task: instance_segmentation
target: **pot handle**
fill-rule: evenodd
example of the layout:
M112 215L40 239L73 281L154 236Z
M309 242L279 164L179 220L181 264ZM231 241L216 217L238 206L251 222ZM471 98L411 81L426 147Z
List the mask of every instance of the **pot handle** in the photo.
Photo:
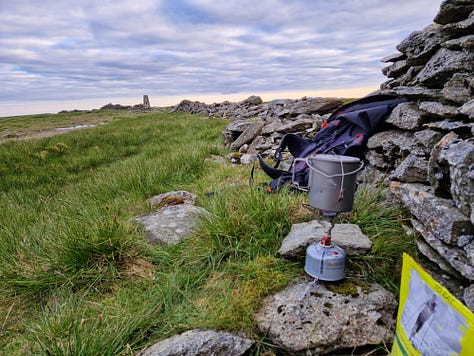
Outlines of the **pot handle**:
M342 168L341 171L343 172L342 174L328 175L325 173L312 166L309 159L310 158L312 157L307 157L305 160L310 169L326 177L327 178L341 177L354 174L360 171L364 166L364 162L362 161L359 162L359 167L355 170L351 172L347 172L346 174ZM341 165L342 167L343 163L341 160Z
M299 183L295 181L295 171L296 163L300 161L303 161L307 163L307 158L295 158L293 163L292 172L292 177L291 184L297 188L298 189L307 192L309 191L308 187L304 187L299 185Z

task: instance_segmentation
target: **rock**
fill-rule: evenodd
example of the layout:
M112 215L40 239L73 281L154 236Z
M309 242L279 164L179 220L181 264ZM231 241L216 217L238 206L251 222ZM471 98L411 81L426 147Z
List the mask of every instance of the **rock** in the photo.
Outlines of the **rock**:
M459 272L454 268L434 249L421 237L415 238L415 242L419 251L432 262L433 262L443 271L447 273L452 277L461 278Z
M201 217L208 213L204 208L198 207L191 204L182 204L178 205L166 206L153 213L139 216L133 219L138 223L142 225L145 231L147 241L151 244L160 244L173 245L178 243L182 240L188 238L194 232L198 222Z
M240 164L245 165L249 165L251 164L256 161L257 155L253 154L244 153L240 158Z
M385 121L390 124L402 129L411 130L419 129L424 122L423 115L422 111L419 110L417 104L413 102L407 102L399 104L395 107Z
M258 96L252 95L243 101L243 104L254 105L258 105L263 103L263 100Z
M438 195L447 196L453 200L454 204L461 212L467 216L471 214L472 210L471 206L474 199L474 144L473 140L461 140L455 133L451 133L444 136L435 147L433 150L429 164L428 176L431 184Z
M415 78L416 82L432 88L442 88L446 81L450 79L455 72L472 72L474 69L474 59L473 52L466 50L458 51L454 51L444 48L440 48L432 58L428 62L423 69L419 72Z
M467 288L465 289L463 297L465 305L473 312L474 312L474 283Z
M289 258L301 258L305 256L307 247L311 244L320 241L324 234L324 227L318 221L314 220L306 223L293 224L289 234L284 239L278 253L282 256ZM344 249L347 255L358 255L366 253L371 249L372 243L370 239L364 235L358 226L354 224L335 224L331 234L332 242Z
M436 197L431 191L429 187L419 184L413 184L392 182L390 186L391 191L399 198L423 226L425 230L444 243L456 247L462 247L466 245L474 239L474 228L469 218L464 215L456 208L452 204L450 200Z
M428 161L424 156L420 156L413 154L409 154L401 163L389 177L389 179L409 183L423 183L427 182L428 178L427 170L428 166Z
M257 312L256 317L259 329L275 343L283 348L290 354L302 354L306 352L313 354L328 354L338 349L355 347L370 344L391 343L393 339L395 323L393 316L396 306L396 301L393 295L379 286L371 286L369 290L365 292L360 289L357 293L346 295L329 291L321 282L308 291L309 279L305 279L264 300L262 308Z
M244 355L250 349L253 344L251 340L226 332L218 332L211 330L191 330L161 341L146 349L140 356L175 356L180 355L193 356L216 355L222 355L237 356Z
M471 205L474 200L474 144L473 140L459 140L455 139L448 142L444 145L440 145L431 158L429 168L430 176L430 180L439 193L440 188L449 188L449 193L457 208L466 216L470 216L471 212ZM443 180L443 184L438 183ZM445 143L446 139L441 141Z
M445 38L439 32L440 26L436 24L432 24L420 31L414 31L398 45L396 46L397 50L403 53L407 56L406 64L411 66L424 65L436 51Z
M469 85L470 82L473 78L471 74L465 73L455 73L445 84L442 90L443 98L449 102L453 102L457 104L463 104L470 100L471 96Z
M463 36L472 34L474 29L474 11L472 11L466 19L458 22L448 24L441 27L440 30L441 35L449 39Z
M419 108L426 113L433 117L436 117L441 119L444 118L448 119L458 115L458 108L453 106L444 105L438 102L432 102L424 101L419 104Z
M396 62L395 62L391 65L382 69L382 73L388 77L389 78L396 78L405 73L411 67L408 65L406 60L401 60Z
M378 169L386 171L388 167L389 168L392 168L392 162L387 159L386 158L384 154L376 152L373 150L369 150L365 155L365 159L369 162L369 166L378 168ZM366 167L362 173L367 170L367 165ZM369 181L373 181L370 178Z
M277 132L289 133L304 130L312 127L314 123L314 120L310 119L298 119L300 120L291 121L283 125L278 126L275 130Z
M158 195L157 195L149 199L148 202L151 207L162 207L168 205L176 205L185 203L192 204L196 201L196 195L192 193L185 191L173 191Z
M463 134L466 136L472 136L474 128L474 123L466 123L462 121L458 121L442 120L444 121L439 121L427 123L423 125L424 127L437 130L446 132L451 131L458 134Z
M391 166L400 164L402 160L410 154L414 154L423 155L424 151L424 148L420 146L414 134L408 133L398 130L389 130L381 132L375 134L369 138L367 145L370 150L374 150L379 153L382 153L384 161Z
M474 99L472 99L462 106L459 110L459 112L467 116L471 119L474 119Z
M175 106L170 110L171 113L176 112L189 112L193 114L198 114L207 113L207 105L204 103L196 101L192 101L185 99Z
M343 104L343 100L336 98L324 98L318 97L316 98L311 98L304 101L297 101L294 105L302 106L306 109L302 112L298 113L317 114L322 115L332 111Z
M385 63L390 62L395 62L406 59L406 55L403 53L398 52L393 54L392 54L381 59L381 62Z
M237 139L230 145L230 149L233 150L237 150L243 145L250 142L258 136L259 136L262 131L264 124L263 120L257 120L259 121L253 123L247 127Z
M433 21L438 24L444 25L464 20L468 17L469 13L474 10L474 5L468 1L444 0L441 5L440 10L436 16Z
M231 147L230 146L245 130L250 127L253 123L247 120L237 120L233 122L232 122L226 126L223 132L224 145L227 147Z
M469 260L466 253L463 249L457 247L449 246L438 239L432 233L426 229L424 225L420 223L416 220L412 220L412 224L418 232L422 235L424 239L438 254L440 256L465 278L471 281L474 281L474 269L472 261Z
M414 133L415 141L420 145L424 147L426 149L423 151L426 155L431 154L433 148L441 139L443 135L439 132L434 130L428 129L423 129L425 130L421 130Z
M252 154L256 154L256 153L264 151L271 148L272 147L272 143L266 141L270 139L261 136L257 136L249 146L248 149L247 153Z
M471 50L474 49L474 35L467 35L469 36L464 36L460 38L456 38L442 43L442 47L453 50L458 50L467 49Z
M436 195L451 198L450 193L450 187L451 185L449 164L445 160L441 158L443 150L448 147L460 138L453 131L444 136L437 142L432 151L431 154L428 171L428 179Z
M389 90L382 91L382 93L392 93L397 94L401 96L409 98L410 100L423 99L437 100L442 97L441 90L437 89L428 88L418 85L416 86L398 86Z

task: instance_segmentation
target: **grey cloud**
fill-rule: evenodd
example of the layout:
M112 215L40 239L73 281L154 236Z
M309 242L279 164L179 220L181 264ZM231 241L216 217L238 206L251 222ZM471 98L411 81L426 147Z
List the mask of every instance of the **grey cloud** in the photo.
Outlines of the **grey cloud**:
M401 0L389 3L384 0L298 1L271 0L259 1L176 0L172 1L119 0L103 2L91 1L44 1L38 6L36 1L21 0L1 3L0 8L2 19L0 26L0 76L3 89L0 95L0 100L11 100L24 95L37 99L78 98L132 94L155 91L161 95L185 93L216 93L232 91L254 91L313 89L327 89L358 86L376 86L384 79L380 72L380 58L394 52L396 44L413 31L428 25L439 7L433 0Z

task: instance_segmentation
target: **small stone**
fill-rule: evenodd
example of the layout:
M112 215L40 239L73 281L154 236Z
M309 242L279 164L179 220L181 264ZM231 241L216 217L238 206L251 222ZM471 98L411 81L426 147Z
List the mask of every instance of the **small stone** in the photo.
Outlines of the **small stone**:
M226 332L219 332L211 330L191 330L161 341L146 349L140 356L171 356L184 355L191 356L214 355L238 356L243 355L252 347L254 341Z
M324 235L325 231L324 227L318 221L314 220L306 223L293 224L289 234L284 239L278 253L284 257L293 258L300 258L305 256L306 249L311 243L319 242ZM364 235L358 226L354 224L335 224L331 234L332 242L345 250L346 254L351 255L359 255L368 252L372 245L371 239Z

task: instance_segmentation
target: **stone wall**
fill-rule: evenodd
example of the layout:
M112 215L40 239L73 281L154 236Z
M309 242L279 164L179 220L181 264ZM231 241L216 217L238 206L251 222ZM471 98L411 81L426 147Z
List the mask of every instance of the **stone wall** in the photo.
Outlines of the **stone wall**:
M381 85L381 92L399 94L408 98L409 102L397 106L386 120L389 129L369 138L367 153L368 169L373 178L385 178L394 193L413 215L413 225L423 238L416 240L420 251L449 275L460 278L468 285L474 282L474 120L474 0L449 0L443 2L433 24L412 33L396 47L398 52L383 59L388 65L382 72L390 79Z

